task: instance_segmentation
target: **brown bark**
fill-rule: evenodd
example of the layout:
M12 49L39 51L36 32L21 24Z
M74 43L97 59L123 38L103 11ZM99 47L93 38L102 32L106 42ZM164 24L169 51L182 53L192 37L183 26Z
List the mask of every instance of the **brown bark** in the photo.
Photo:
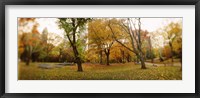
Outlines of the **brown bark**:
M181 66L180 71L182 71L182 56L180 59Z
M180 60L181 66L180 71L182 71L182 47L180 50Z
M73 49L75 60L76 64L77 62L78 71L81 72L83 71L82 66L82 61L79 53L77 49L77 44L76 33L78 33L77 31L79 27L84 26L87 21L91 19L90 18L84 19L86 18L68 18L69 19L72 21L70 23L66 22L67 18L58 18L60 19L60 21L61 25L64 30L65 30L66 34L67 37L71 45L71 46ZM66 26L70 28L70 30L65 28L67 27Z
M30 50L26 50L26 65L28 66L30 62L31 56Z
M142 58L140 58L141 64L141 69L146 69L145 62L144 64L144 59Z
M109 55L107 53L106 57L107 55L106 65L110 65L109 62Z
M169 42L169 44L171 52L171 64L173 67L173 61L174 63L173 57L174 53L173 55L173 49L172 42Z
M141 64L141 69L146 69L144 57L141 53L141 55L139 57Z
M125 63L125 54L124 50L121 50L122 56L122 63Z
M154 63L154 58L152 58L151 61L151 63Z
M30 58L28 56L26 59L26 65L28 66L30 62Z
M102 64L103 64L102 54L103 56L102 51L101 49L99 53L100 56L99 60L100 58L99 63Z
M142 52L142 47L141 49L142 44L141 37L141 23L140 18L136 19L138 20L138 30L132 20L129 18L127 20L129 23L130 24L132 23L132 25L125 25L127 24L122 23L122 27L124 28L126 32L129 36L131 40L132 48L132 49L128 47L124 44L121 42L114 36L113 37L116 41L127 49L136 54L137 58L137 62L139 59L141 63L141 68L144 69L146 69L145 62L145 58ZM109 23L109 27L113 35L115 35L115 34L110 24ZM134 27L135 31L133 29Z
M110 65L109 60L110 53L110 49L105 50L107 49L104 50L104 51L106 55L106 65Z
M128 63L129 62L132 61L130 59L131 57L129 53L126 58Z
M76 61L78 68L78 70L76 71L81 72L83 71L81 59L78 57L77 59L76 57Z
M75 60L77 64L78 70L76 71L81 72L83 71L82 66L81 57L80 59L79 54L76 46L73 46L73 49L76 60Z

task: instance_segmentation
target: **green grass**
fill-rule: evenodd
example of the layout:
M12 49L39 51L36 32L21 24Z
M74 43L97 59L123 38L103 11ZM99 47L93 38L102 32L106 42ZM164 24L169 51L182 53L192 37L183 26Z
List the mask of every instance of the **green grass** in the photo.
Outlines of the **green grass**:
M118 64L111 64L110 66L95 64L91 64L87 63L83 64L83 68L84 72L77 72L77 66L65 66L61 68L46 69L38 68L38 63L32 63L28 66L25 65L25 63L19 63L18 68L18 79L21 80L182 80L182 73L180 70L180 66L162 66L154 67L150 65L146 65L148 69L142 69L141 70L140 65L135 65L134 63Z

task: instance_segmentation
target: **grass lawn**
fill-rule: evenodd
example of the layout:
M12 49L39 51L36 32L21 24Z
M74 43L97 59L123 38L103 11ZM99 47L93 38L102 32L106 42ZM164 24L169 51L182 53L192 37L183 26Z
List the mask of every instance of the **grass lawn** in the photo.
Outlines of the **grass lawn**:
M38 64L42 64L40 63L30 63L30 65L26 67L25 63L19 63L18 66L18 79L21 80L182 80L182 73L180 70L180 66L161 66L155 67L151 65L146 65L148 69L140 69L140 65L135 65L134 63L116 64L111 64L110 66L95 64L85 63L83 64L83 68L84 72L77 72L77 66L65 66L60 68L44 69L38 67ZM51 64L56 64L54 63L48 63Z

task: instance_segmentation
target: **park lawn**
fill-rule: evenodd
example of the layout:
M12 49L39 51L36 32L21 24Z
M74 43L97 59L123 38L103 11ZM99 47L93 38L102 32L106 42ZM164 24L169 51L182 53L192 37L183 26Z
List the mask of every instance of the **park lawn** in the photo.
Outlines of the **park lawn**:
M161 63L159 59L154 59L154 64L164 64L165 63L167 65L171 65L171 58L170 58L166 60L165 60L162 62ZM179 67L180 63L180 59L174 58L174 63L176 67L176 65L177 63ZM147 60L146 61L146 62L150 62L151 64L151 60L149 59Z
M86 63L83 64L83 68L84 72L77 72L77 66L65 66L60 68L46 69L38 68L38 63L32 63L31 62L29 66L24 65L26 64L21 62L18 65L18 79L21 80L182 80L182 73L180 70L180 66L161 66L155 67L151 65L146 65L148 69L142 69L141 70L140 65L135 65L134 63L116 64L112 64L109 66L96 64ZM55 63L50 63L53 64Z

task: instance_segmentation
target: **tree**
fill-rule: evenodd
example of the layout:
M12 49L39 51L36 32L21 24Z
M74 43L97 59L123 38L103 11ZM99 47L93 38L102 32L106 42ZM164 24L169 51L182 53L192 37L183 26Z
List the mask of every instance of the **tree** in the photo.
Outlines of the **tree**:
M148 46L146 56L151 59L151 63L154 63L154 54L152 45L151 36L149 36L147 40L148 42Z
M21 36L20 42L23 43L24 51L22 56L23 56L25 57L26 65L29 65L30 59L31 61L32 54L39 52L42 48L41 44L40 39L39 33L37 32L36 27L33 27L33 29L31 33L23 33L22 38Z
M31 30L27 28L30 28L29 24L34 24L35 22L35 18L18 18L18 40L19 38L18 43L18 54L19 58L23 53L25 51L24 44L24 43L21 39L25 37L25 34L23 34L31 31Z
M18 19L19 23L18 31L19 33L19 44L20 42L19 47L21 55L20 53L20 55L23 60L25 60L27 66L28 65L29 65L31 58L31 57L42 49L40 37L40 35L37 29L38 25L35 21L35 18L20 18Z
M115 41L114 39L113 41L112 34L108 26L108 20L106 19L96 19L89 23L88 28L89 28L88 32L89 31L88 37L90 41L90 44L96 46L99 52L100 58L100 64L102 64L102 54L103 50L106 56L106 65L110 65L109 60L110 62L110 54L111 48L113 44Z
M150 42L154 42L152 44L154 47L154 54L159 57L160 62L163 62L164 65L166 65L164 61L164 57L162 56L167 56L162 54L165 54L166 50L165 52L166 48L163 44L164 43L163 40L164 40L162 35L163 35L161 31L160 32L161 28L159 28L159 29L151 33L150 32L151 39L152 41Z
M132 55L129 54L129 50L128 50L122 46L122 45L118 43L114 43L111 49L111 54L110 58L111 56L111 61L119 63L123 63L131 61L130 60L130 56Z
M182 36L182 30L181 23L176 22L178 23L176 23L172 22L170 23L166 26L164 27L163 32L164 37L166 40L170 48L171 54L171 61L173 66L174 58L173 60L174 54L174 46L176 46L172 44L175 44L173 43L178 41L176 40L181 38L182 40L181 34ZM179 46L178 50L180 48ZM180 46L180 43L179 44Z
M62 38L58 35L57 34L48 32L48 30L49 29L45 28L42 33L41 36L41 41L43 46L45 46L41 52L42 52L43 61L47 61L45 62L51 61L49 59L49 55L53 48L60 43L61 43L62 39L61 41Z
M146 69L145 62L145 58L144 54L142 50L142 43L141 34L142 36L141 23L140 18L137 18L133 19L137 22L134 22L132 18L128 18L126 19L120 22L122 23L118 24L119 25L122 27L123 31L127 33L130 40L131 46L132 46L131 48L126 46L127 45L124 45L122 41L119 40L125 40L125 38L121 39L119 39L116 37L116 33L119 33L119 31L114 30L112 26L117 24L112 24L110 21L109 26L109 27L111 30L116 41L129 50L136 54L136 55L139 59L141 63L141 69ZM137 25L137 29L136 27Z
M83 71L82 66L82 61L80 56L81 56L79 51L78 50L78 37L80 36L78 36L85 28L85 24L91 19L89 18L59 18L59 26L64 29L65 32L68 40L69 40L70 44L73 49L75 60L76 64L77 62L78 69L77 71L81 72Z

